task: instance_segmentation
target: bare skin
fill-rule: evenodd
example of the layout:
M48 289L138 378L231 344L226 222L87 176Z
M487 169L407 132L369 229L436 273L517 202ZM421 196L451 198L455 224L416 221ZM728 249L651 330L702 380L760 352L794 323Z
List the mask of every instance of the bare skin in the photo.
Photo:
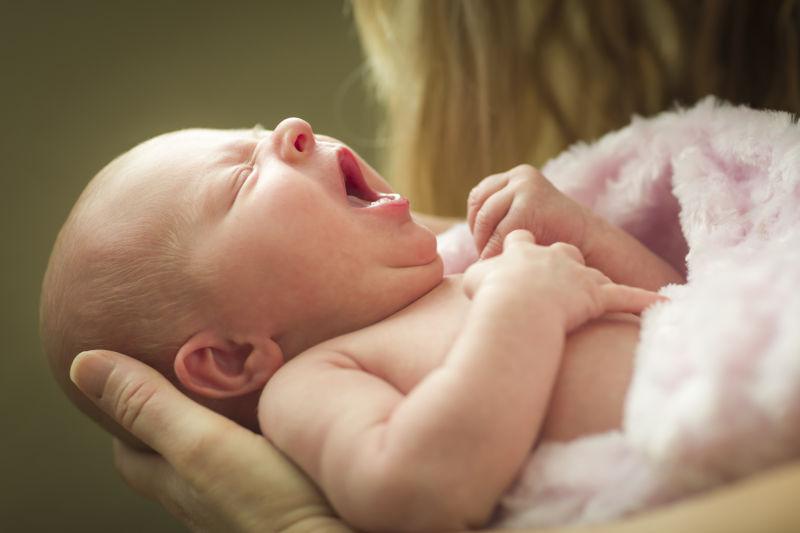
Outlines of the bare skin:
M510 249L496 258L472 266L464 276L451 276L409 306L382 321L315 346L283 366L267 384L259 405L259 422L264 433L319 484L343 518L363 529L425 531L481 526L489 518L498 498L511 482L530 451L541 438L568 438L619 427L623 395L629 378L631 354L638 334L638 320L619 316L589 322L611 311L640 311L658 299L652 292L614 284L598 270L585 267L579 249L565 244L548 247L537 246L528 231L510 233L505 240ZM581 410L588 403L572 401L570 392L586 378L586 364L592 357L620 361L622 365L607 365L591 395L604 399L592 408L594 416ZM569 365L564 387L557 387L559 365L566 356L585 365ZM458 492L442 499L447 487L462 487ZM551 391L561 389L551 405ZM567 340L565 333L577 332Z
M631 374L633 356L638 340L640 318L632 314L613 313L588 322L567 337L559 373L540 437L544 440L566 441L585 435L620 428L624 400ZM389 318L374 325L330 341L327 346L336 351L350 354L362 368L388 381L402 393L407 394L434 369L442 365L447 354L463 327L470 301L464 294L461 275L447 277L435 290ZM407 335L408 330L416 332L413 336Z
M174 372L181 384L197 395L213 399L237 398L263 388L257 418L263 433L318 483L342 517L364 530L445 530L483 525L535 444L543 437L565 439L618 426L638 324L618 317L591 322L612 312L639 312L660 298L636 279L619 275L613 262L603 271L593 268L582 248L602 250L591 258L598 266L603 258L636 258L642 251L613 236L583 232L584 213L567 202L544 217L534 204L549 197L532 188L526 169L509 196L539 213L534 224L524 224L494 208L493 195L483 205L506 221L503 253L472 265L464 275L443 279L432 232L411 220L407 201L395 193L378 193L363 183L372 172L341 144L316 141L310 125L300 119L285 119L270 134L254 138L207 130L180 133L155 139L132 155L163 167L164 158L184 172L169 184L200 195L202 239L191 239L191 256L209 281L218 317L197 326L174 358ZM563 358L582 362L591 357L624 361L622 368L603 364L606 378L590 380L603 401L586 403L586 367L566 365L568 380L558 377ZM541 245L534 235L564 220L577 220L577 233ZM155 178L138 164L142 188ZM531 226L507 233L515 225Z
M342 533L355 531L334 516L322 497L304 475L261 437L186 398L161 375L145 364L120 354L96 351L76 358L72 373L73 379L96 404L161 455L138 451L117 440L114 447L115 464L124 480L137 492L163 505L188 528L194 531L228 531L257 532L272 530L295 533L318 532ZM627 520L585 528L571 527L547 529L553 533L574 533L589 531L596 533L639 533L700 530L711 533L758 531L768 524L775 531L797 531L800 515L794 496L800 486L800 464L794 463L753 477L736 484L678 504L647 512Z

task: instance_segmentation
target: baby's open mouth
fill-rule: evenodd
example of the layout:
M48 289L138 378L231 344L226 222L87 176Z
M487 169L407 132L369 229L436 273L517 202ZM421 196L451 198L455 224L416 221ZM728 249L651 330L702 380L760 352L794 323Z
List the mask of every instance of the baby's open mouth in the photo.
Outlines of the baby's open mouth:
M394 200L401 196L397 194L386 194L377 192L369 186L353 153L345 147L341 147L337 152L338 161L344 182L345 193L348 201L351 206L359 208L372 207Z

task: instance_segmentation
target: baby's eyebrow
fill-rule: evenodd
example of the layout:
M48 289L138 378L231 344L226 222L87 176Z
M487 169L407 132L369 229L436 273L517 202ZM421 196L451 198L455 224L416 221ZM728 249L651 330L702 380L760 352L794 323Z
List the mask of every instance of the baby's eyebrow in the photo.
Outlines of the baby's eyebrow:
M235 137L227 140L223 146L220 154L222 163L226 165L230 164L241 165L252 165L254 161L257 146L262 137L255 137L255 129L240 129L235 131Z
M254 165L257 153L257 150L259 143L255 143L250 150L250 154L247 159L246 164L248 167L252 167Z
M252 166L255 160L256 154L256 150L260 141L266 137L271 131L264 128L260 123L256 123L253 127L248 130L244 129L236 130L238 133L246 135L244 142L244 146L237 146L243 141L235 142L236 159L245 165ZM243 153L247 156L242 157Z
M247 161L247 166L253 166L255 159L257 155L258 147L262 140L269 135L272 131L264 128L260 123L256 123L250 131L250 134L256 139L256 143L253 147L249 157Z

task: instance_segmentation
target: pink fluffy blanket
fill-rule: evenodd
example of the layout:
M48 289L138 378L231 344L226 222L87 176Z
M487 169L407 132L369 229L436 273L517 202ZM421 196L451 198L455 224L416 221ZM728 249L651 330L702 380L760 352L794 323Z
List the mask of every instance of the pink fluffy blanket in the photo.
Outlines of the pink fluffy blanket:
M800 127L788 113L758 111L721 104L709 98L688 110L665 113L651 119L635 119L628 127L607 135L594 144L574 146L541 169L558 188L640 239L645 245L688 274L688 283L661 289L671 300L653 307L644 314L632 382L628 390L623 430L585 437L568 443L545 443L535 450L501 503L498 526L521 526L599 522L690 495L800 456ZM447 262L470 256L456 230L440 242Z

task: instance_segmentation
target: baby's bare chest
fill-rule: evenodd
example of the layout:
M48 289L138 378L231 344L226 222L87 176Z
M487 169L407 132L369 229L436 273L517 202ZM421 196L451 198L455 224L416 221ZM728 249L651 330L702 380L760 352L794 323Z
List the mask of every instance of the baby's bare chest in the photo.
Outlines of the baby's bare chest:
M353 341L353 348L348 351L366 371L389 382L405 395L430 373L443 364L455 341L462 330L469 307L469 302L465 297L462 305L422 306L391 318L361 332Z
M419 301L386 320L341 339L337 348L351 356L364 370L385 380L406 395L426 376L445 363L459 336L463 332L471 307L471 301L464 296L461 290L445 291L428 299ZM588 397L584 392L575 393L574 384L580 381L582 376L593 376L592 380L614 390L596 391L591 400L597 402L599 396L614 404L605 407L614 413L621 408L621 401L627 389L631 361L638 338L638 319L629 315L630 319L599 319L581 328L566 338L561 371L557 379L556 391L570 390L570 399L561 403L573 410L582 410ZM610 376L608 380L597 378L606 374ZM563 382L568 387L559 387L557 382ZM531 354L536 353L532 345ZM532 313L531 320L537 320Z

